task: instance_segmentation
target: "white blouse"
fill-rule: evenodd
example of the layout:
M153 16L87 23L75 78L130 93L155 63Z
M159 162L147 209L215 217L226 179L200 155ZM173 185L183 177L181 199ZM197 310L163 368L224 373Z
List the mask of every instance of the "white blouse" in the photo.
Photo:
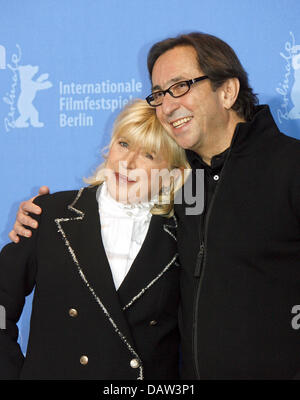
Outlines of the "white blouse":
M118 202L110 196L105 181L97 190L97 197L101 226L102 239L105 251L108 259L112 274L114 283L117 291L128 272L144 241L149 227L152 215L149 210L153 207L154 201L145 203L131 204L125 204Z

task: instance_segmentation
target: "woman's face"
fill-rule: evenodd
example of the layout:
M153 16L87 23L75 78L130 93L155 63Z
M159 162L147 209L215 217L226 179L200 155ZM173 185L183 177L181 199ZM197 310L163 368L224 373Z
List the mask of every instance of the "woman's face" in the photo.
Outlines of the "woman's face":
M119 137L112 145L109 152L106 164L106 179L109 193L117 201L125 203L135 203L148 201L158 194L161 187L161 182L164 176L168 174L168 163L160 153L158 154L145 152L141 147L132 146L129 139ZM158 178L162 175L162 179Z

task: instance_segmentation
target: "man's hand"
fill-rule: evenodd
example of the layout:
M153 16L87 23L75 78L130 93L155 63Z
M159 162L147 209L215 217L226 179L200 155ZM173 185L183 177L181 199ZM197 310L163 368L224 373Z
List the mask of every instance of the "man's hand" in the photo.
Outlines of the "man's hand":
M19 207L16 220L13 229L9 234L9 237L13 242L18 243L20 239L19 239L18 235L28 237L30 237L32 234L31 230L24 228L24 225L28 226L34 229L38 227L37 221L32 218L28 215L30 213L39 215L43 211L40 207L34 204L33 201L37 196L35 196L29 200L22 202ZM41 195L50 193L49 187L45 186L40 187L38 196Z

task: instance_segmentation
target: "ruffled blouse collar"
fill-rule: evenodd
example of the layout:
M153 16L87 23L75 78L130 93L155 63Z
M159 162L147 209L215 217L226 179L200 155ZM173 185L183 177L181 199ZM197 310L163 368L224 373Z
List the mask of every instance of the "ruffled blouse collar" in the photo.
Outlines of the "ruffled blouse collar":
M97 193L97 198L99 205L100 210L105 213L117 216L128 216L138 218L145 218L149 213L150 217L152 215L150 212L151 209L157 201L157 197L148 202L143 202L131 204L129 203L122 203L117 201L109 194L106 182L99 186Z

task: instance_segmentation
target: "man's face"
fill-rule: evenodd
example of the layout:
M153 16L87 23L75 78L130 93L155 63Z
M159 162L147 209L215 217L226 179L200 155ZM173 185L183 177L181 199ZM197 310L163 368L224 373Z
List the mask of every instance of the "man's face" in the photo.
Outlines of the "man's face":
M203 146L209 146L213 139L214 132L222 126L225 116L222 104L222 97L220 88L215 91L212 90L210 81L208 79L196 83L192 85L189 92L183 96L178 98L173 98L168 92L164 97L162 105L156 108L157 117L169 134L182 147L200 153ZM166 52L159 57L154 65L152 73L152 83L153 91L162 89L166 89L176 82L195 78L205 75L198 66L196 53L193 47L189 46L178 46Z

